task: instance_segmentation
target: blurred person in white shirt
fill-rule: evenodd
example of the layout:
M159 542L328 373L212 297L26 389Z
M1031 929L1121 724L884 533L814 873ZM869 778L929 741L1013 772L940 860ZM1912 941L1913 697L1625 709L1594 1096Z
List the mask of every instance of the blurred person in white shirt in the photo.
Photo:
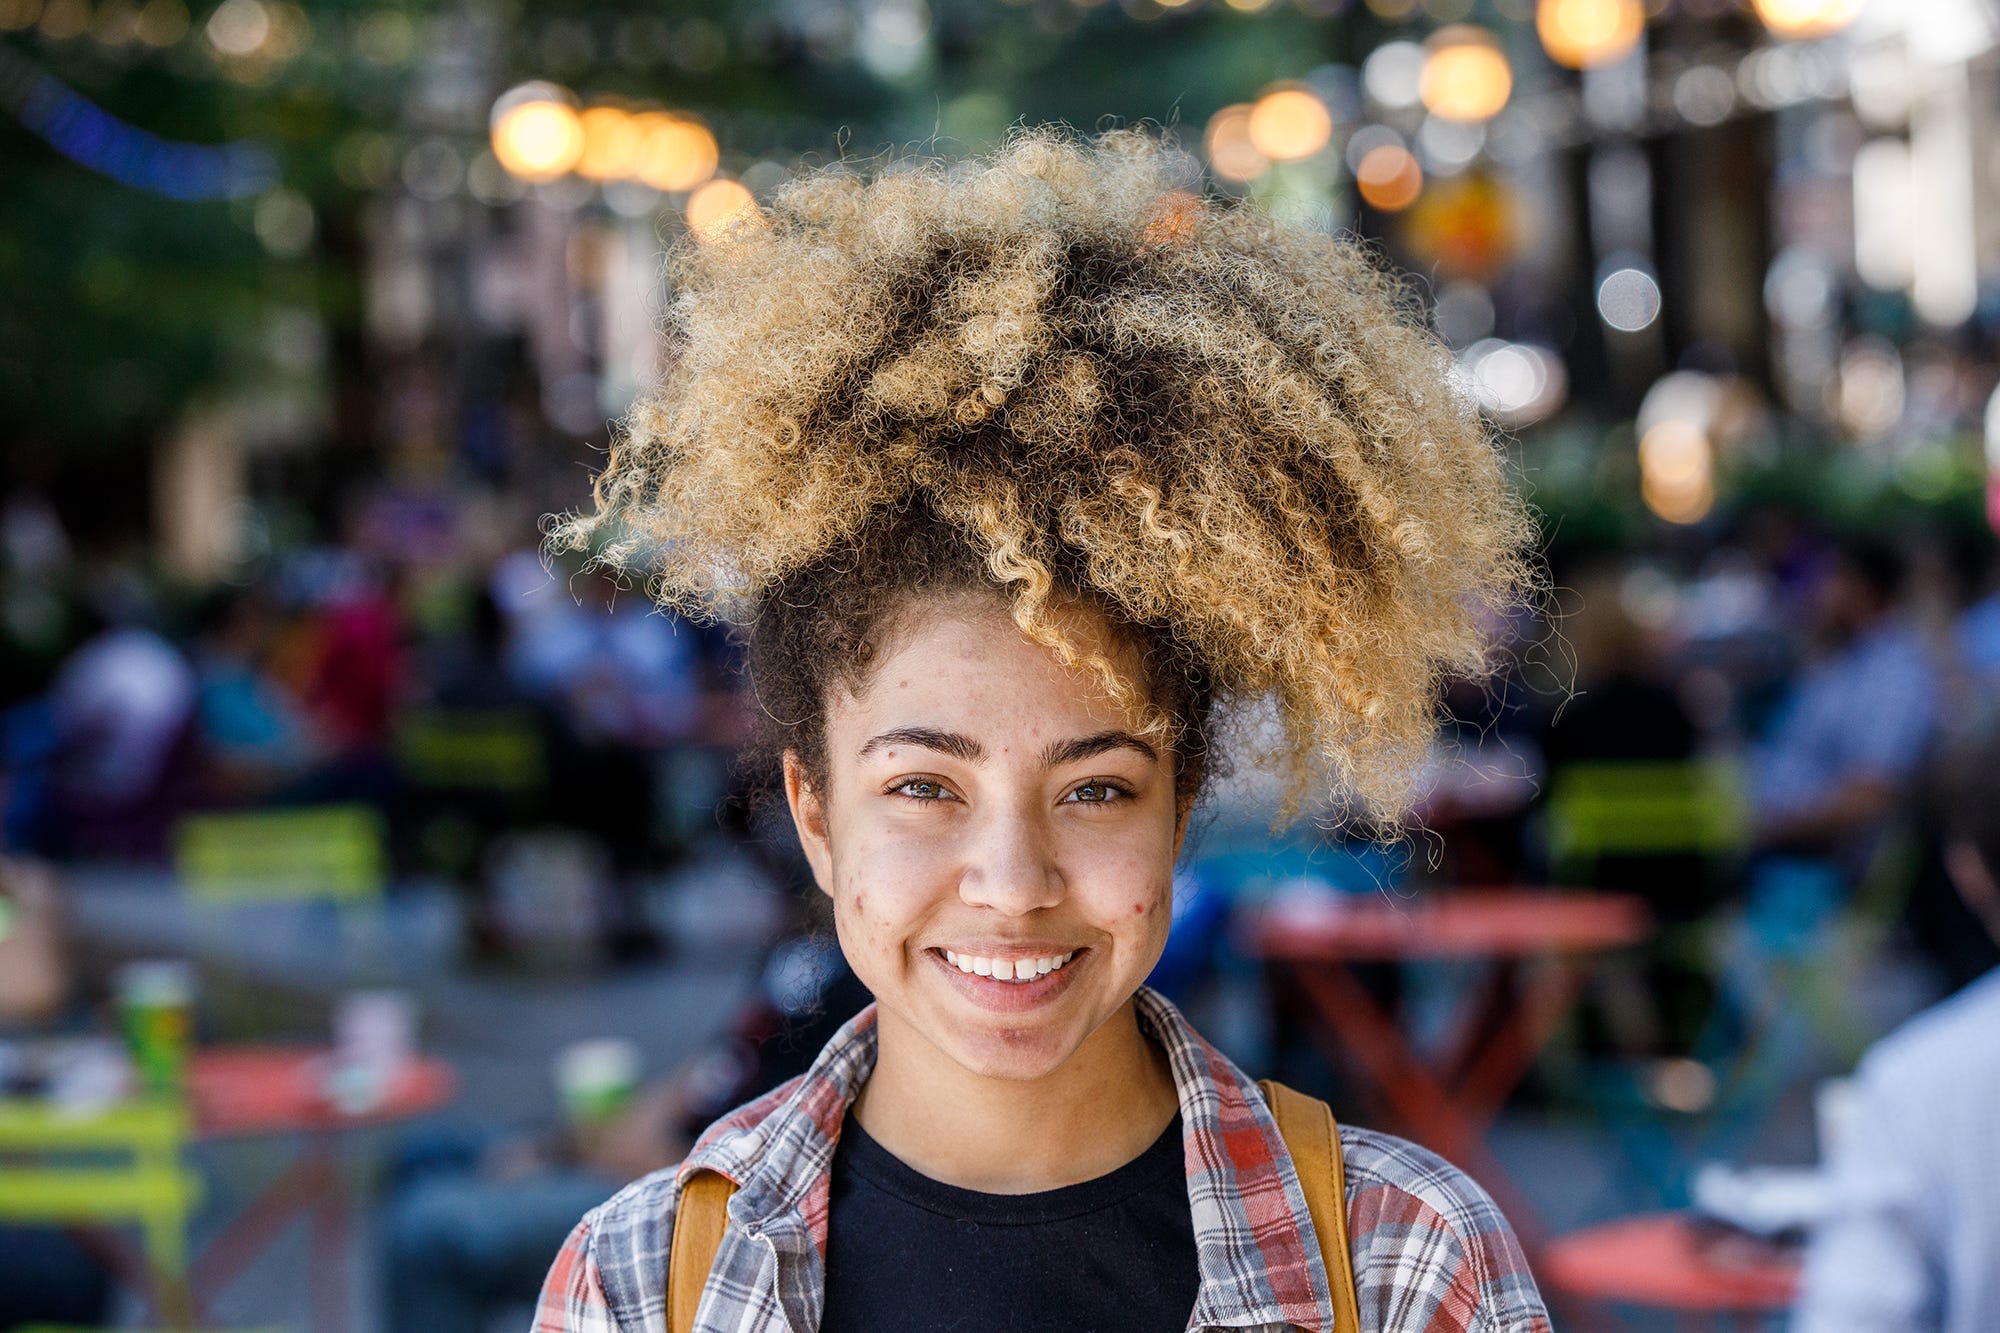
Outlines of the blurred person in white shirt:
M2000 1328L2000 970L1994 970L1871 1047L1856 1072L1854 1121L1828 1153L1835 1205L1811 1240L1793 1333L1992 1333ZM1988 933L2000 941L2000 805L1991 788L2000 766L2000 732L1946 759L1942 796L1946 830L1945 863L1954 885Z

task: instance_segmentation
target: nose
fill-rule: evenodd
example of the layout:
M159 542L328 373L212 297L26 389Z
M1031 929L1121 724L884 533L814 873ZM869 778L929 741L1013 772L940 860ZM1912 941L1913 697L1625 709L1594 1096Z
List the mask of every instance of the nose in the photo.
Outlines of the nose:
M968 850L960 882L960 897L967 905L991 908L1009 916L1019 916L1060 903L1066 892L1064 877L1051 851L1051 843L1033 819L1011 812L995 814Z

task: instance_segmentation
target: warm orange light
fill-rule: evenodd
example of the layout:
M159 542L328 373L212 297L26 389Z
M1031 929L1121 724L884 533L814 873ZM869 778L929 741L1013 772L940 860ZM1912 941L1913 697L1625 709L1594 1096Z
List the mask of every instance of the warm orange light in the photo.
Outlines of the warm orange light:
M759 216L757 206L751 192L739 182L725 179L712 180L695 190L688 199L686 213L688 227L698 240L707 243L726 239L738 223Z
M1753 0L1755 12L1773 34L1782 38L1810 38L1826 36L1847 26L1857 17L1862 7L1861 0Z
M1460 122L1481 122L1492 119L1507 103L1513 84L1511 67L1497 39L1487 30L1471 25L1451 25L1432 35L1420 82L1420 97L1425 107L1436 116Z
M585 135L582 123L566 92L551 84L523 84L497 100L491 118L490 140L495 157L510 174L528 181L548 181L562 176L578 163L585 150Z
M1249 126L1252 108L1247 104L1234 104L1222 108L1211 117L1204 136L1205 146L1212 169L1219 178L1245 184L1260 177L1271 167L1270 159L1251 142Z
M574 167L576 173L590 180L603 181L626 178L635 174L636 159L641 141L641 130L630 113L618 106L598 105L583 111L579 119L583 135L583 149Z
M685 117L661 112L647 112L636 117L642 136L634 164L638 178L660 191L674 192L692 189L714 175L719 161L719 150L715 137L705 125Z
M1537 32L1551 59L1571 68L1587 68L1613 62L1630 53L1637 45L1644 31L1645 13L1641 0L1539 0L1536 19Z
M1356 171L1357 187L1363 199L1376 209L1387 212L1399 211L1414 203L1421 193L1423 185L1422 170L1416 159L1407 149L1395 144L1382 144L1364 155Z
M1246 127L1250 142L1258 152L1275 161L1295 160L1311 156L1325 146L1331 137L1332 119L1324 103L1303 88L1285 87L1266 92L1251 108Z
M1641 498L1651 511L1668 522L1689 525L1708 515L1714 504L1713 448L1705 432L1692 423L1678 419L1662 421L1647 430L1638 447L1641 481Z

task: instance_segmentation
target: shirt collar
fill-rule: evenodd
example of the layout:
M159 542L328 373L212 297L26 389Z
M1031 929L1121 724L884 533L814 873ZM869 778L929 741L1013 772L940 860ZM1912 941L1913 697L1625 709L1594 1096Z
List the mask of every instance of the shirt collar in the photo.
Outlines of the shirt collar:
M1134 997L1140 1023L1167 1055L1178 1096L1200 1281L1191 1327L1251 1327L1285 1324L1322 1333L1334 1333L1335 1320L1324 1263L1295 1168L1262 1094L1242 1071L1196 1033L1171 1003L1148 987ZM802 1230L824 1256L832 1156L846 1112L874 1067L877 1048L876 1010L872 1004L839 1030L803 1076L731 1115L705 1132L680 1168L680 1179L700 1170L715 1170L738 1184L729 1212L736 1223L758 1231Z

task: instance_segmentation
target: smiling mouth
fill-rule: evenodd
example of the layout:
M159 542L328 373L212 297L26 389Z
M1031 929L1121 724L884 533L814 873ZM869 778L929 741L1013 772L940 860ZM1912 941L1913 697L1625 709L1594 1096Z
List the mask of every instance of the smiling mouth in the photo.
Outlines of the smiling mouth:
M948 964L967 974L1018 984L1030 983L1061 969L1075 958L1080 951L1074 950L1059 954L1030 958L1008 959L971 955L946 949L939 951Z

